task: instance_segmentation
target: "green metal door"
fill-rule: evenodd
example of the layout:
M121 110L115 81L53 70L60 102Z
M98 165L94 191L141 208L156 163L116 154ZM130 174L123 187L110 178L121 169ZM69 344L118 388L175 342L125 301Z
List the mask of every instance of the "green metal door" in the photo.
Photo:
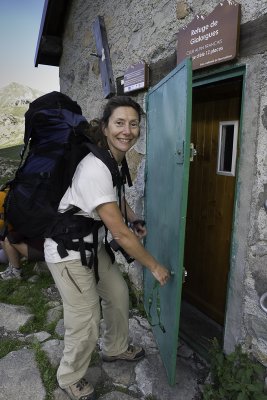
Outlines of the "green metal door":
M147 150L145 196L145 214L148 232L145 245L149 252L153 254L156 259L172 271L172 276L167 285L153 290L154 284L154 278L146 269L144 278L145 306L147 313L151 315L154 335L171 385L175 384L175 376L179 325L180 307L183 273L183 260L189 169L192 96L192 83L191 60L186 60L180 64L158 84L148 92L147 101Z

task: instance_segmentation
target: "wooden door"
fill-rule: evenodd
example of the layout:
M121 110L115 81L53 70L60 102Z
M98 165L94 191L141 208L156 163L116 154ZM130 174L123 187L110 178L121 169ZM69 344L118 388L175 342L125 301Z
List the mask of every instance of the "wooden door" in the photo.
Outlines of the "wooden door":
M230 260L230 251L235 185L235 176L225 176L217 173L217 161L219 141L219 127L220 121L239 121L240 117L241 89L241 80L236 80L193 89L192 126L191 142L195 144L197 154L190 166L190 177L189 184L185 252L185 268L188 274L183 290L183 295L185 299L214 320L223 325L225 308L227 284Z

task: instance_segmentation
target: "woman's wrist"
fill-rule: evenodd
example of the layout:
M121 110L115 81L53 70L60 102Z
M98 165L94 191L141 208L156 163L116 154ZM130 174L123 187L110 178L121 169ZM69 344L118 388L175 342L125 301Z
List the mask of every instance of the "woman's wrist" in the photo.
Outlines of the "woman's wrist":
M137 218L132 220L131 219L129 226L130 224L130 228L132 228L132 229L136 227L139 223L142 226L146 225L145 224L145 220Z

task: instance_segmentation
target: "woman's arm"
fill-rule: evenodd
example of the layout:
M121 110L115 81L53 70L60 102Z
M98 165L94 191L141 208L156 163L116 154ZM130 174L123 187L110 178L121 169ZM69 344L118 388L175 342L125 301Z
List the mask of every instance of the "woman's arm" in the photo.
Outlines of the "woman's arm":
M170 275L168 269L156 261L154 257L145 249L136 236L125 224L121 213L119 208L116 202L112 202L110 203L106 203L98 206L96 209L101 219L104 223L111 233L113 237L118 243L128 254L134 258L140 263L150 270L154 277L159 281L161 285L165 284L169 278Z
M127 201L123 198L122 201L122 213L125 218L124 211L126 206L126 208L127 218L130 223L132 223L137 220L139 220L141 219L137 216L129 205ZM136 235L139 239L141 239L145 237L147 233L146 227L140 223L137 224L133 226L133 230Z

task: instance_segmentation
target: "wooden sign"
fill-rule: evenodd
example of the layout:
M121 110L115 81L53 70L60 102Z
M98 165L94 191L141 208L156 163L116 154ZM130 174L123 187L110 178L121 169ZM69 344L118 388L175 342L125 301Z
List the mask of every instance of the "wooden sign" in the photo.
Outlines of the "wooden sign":
M224 0L218 4L211 14L205 17L197 15L188 25L184 27L178 32L177 53L177 65L185 58L191 57L193 70L228 61L236 58L238 50L240 25L240 5L232 0Z
M131 65L126 71L124 75L124 93L128 93L134 91L147 88L148 86L149 70L148 65L143 61L141 61L136 64Z

